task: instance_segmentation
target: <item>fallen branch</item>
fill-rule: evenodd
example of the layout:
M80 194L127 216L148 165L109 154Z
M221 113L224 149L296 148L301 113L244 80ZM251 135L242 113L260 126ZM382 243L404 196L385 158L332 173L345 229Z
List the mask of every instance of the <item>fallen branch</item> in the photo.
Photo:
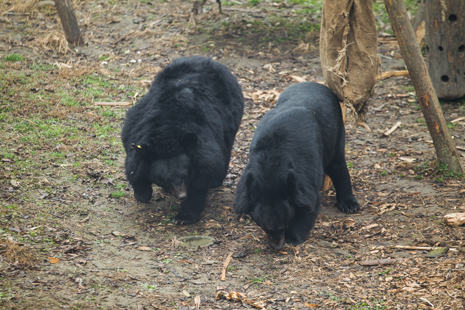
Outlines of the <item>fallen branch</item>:
M447 214L444 216L444 220L446 224L452 227L457 227L461 225L465 224L465 213L450 213L452 214Z
M233 252L230 252L224 262L220 279L222 281L224 281L226 276L226 271L229 264L232 259Z
M429 247L413 246L409 246L395 245L390 247L395 248L409 250L435 250L439 248L437 247ZM457 249L453 248L449 248L450 251L457 251Z
M407 70L402 70L398 71L389 71L385 72L380 75L377 76L376 79L378 81L386 79L392 77L409 76L409 71Z
M126 106L131 105L131 102L94 102L94 105L101 106Z
M455 119L449 122L452 123L458 122L464 120L465 120L465 117L460 117L456 119Z
M398 128L401 124L401 123L399 120L392 128L388 130L382 135L387 136L388 136Z
M369 266L386 265L390 265L396 263L396 260L388 259L378 259L376 260L369 260L360 262L361 265L364 266Z

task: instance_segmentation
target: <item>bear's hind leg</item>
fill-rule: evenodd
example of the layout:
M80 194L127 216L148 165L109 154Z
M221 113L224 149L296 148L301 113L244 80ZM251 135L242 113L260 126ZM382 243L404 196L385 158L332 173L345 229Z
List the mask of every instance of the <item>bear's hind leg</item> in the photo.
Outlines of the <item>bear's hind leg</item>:
M353 213L359 210L360 206L357 200L353 195L352 191L352 187L350 177L345 159L344 153L336 155L332 162L328 167L325 172L329 175L334 185L336 191L337 205L338 209L343 212L348 213Z
M208 188L192 188L190 185L187 189L187 196L186 200L181 203L181 210L173 220L172 223L179 225L186 225L194 223L199 221L201 213L204 209L206 204L208 193Z

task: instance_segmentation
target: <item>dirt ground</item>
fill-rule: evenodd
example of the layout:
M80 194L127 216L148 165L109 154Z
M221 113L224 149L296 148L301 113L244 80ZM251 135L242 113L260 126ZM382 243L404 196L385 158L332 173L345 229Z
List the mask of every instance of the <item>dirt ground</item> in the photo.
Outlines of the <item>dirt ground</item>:
M166 1L75 1L74 6L87 46L67 48L54 7L47 2L3 0L0 5L0 126L2 134L0 145L0 308L5 309L196 309L246 309L463 309L465 305L464 227L451 228L444 223L444 214L465 211L465 187L461 178L436 163L434 149L409 77L398 77L379 81L366 119L371 132L347 123L346 154L355 194L363 208L358 214L347 215L336 210L334 191L326 192L319 219L308 240L298 248L286 245L280 253L273 250L259 227L246 216L238 217L231 209L236 184L246 163L249 144L255 128L263 114L273 107L276 97L283 89L301 79L324 82L318 55L318 8L285 2L264 2L257 6L238 1L222 3L226 15L219 15L215 2L207 2L202 13L196 16L191 15L192 2L174 0ZM95 102L134 102L145 93L156 73L175 58L197 54L209 56L228 66L238 78L246 96L245 113L232 155L230 170L223 187L211 191L210 202L198 224L177 227L170 222L180 203L158 191L149 205L136 202L123 174L124 153L119 136L127 107L96 107ZM395 39L380 28L379 52L383 71L405 69ZM178 239L193 235L206 235L215 238L215 243L207 247L188 248ZM447 123L465 115L460 101L442 103ZM465 146L465 122L461 120L448 124L457 146ZM428 257L429 250L399 249L394 246L447 247L449 251L438 257ZM249 301L243 302L217 297L218 292L238 292ZM219 280L224 262L230 252L232 256L224 281ZM363 262L381 259L390 265L365 266ZM382 134L399 120L402 125L387 137Z

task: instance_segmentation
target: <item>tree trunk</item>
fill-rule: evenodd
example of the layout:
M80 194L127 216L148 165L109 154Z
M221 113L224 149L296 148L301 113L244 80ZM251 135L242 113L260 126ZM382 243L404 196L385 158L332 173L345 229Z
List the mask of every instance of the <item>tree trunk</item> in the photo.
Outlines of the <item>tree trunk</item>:
M456 99L465 96L465 0L444 0L436 1L428 1L425 6L426 16L425 14L426 32L426 61L429 74L437 95L441 99Z
M67 39L69 43L75 45L80 46L84 45L84 41L81 35L77 22L70 0L55 0L55 3L57 10L59 16Z
M436 93L429 77L428 72L419 47L416 40L412 27L409 21L403 0L384 0L385 5L404 60L411 77L417 96L422 111L435 147L437 156L440 162L447 165L450 170L460 173L464 172L459 156L447 127Z

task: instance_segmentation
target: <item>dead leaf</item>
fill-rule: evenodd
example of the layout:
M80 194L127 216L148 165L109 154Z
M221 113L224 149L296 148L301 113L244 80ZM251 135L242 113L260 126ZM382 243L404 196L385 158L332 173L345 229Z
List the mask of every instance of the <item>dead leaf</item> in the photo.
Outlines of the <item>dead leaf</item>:
M141 246L140 246L136 248L137 250L144 251L151 251L151 247Z
M303 304L307 307L310 307L315 308L319 306L316 304L305 303Z
M60 259L52 257L49 257L49 261L51 264L55 264L59 262L60 260Z
M294 80L294 81L299 83L301 82L305 82L306 80L305 78L298 76L293 75L289 75L290 78Z

